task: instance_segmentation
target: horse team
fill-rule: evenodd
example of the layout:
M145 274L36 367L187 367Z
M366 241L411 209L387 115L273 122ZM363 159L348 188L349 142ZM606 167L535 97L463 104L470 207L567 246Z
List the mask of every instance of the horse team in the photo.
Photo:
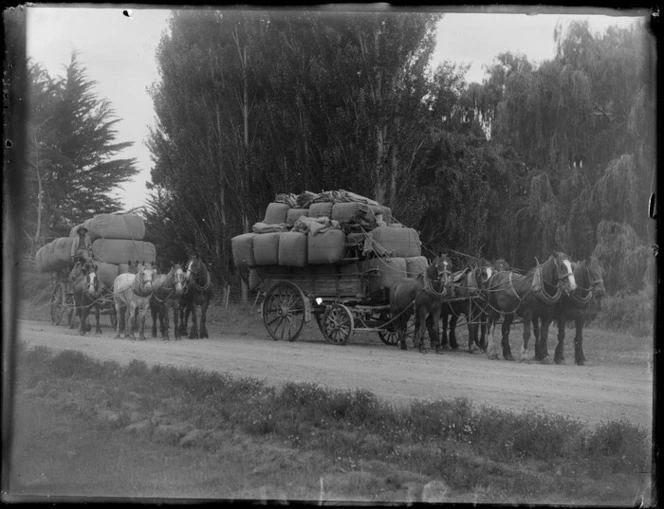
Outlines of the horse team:
M145 340L145 321L148 309L150 309L153 321L152 336L157 337L157 323L159 323L163 340L169 340L169 311L173 311L175 340L187 334L189 316L191 315L192 325L189 334L190 339L207 338L206 319L207 309L212 296L212 286L209 270L199 257L193 255L184 266L173 263L168 273L162 274L150 263L137 263L130 267L129 271L118 275L113 284L113 297L116 322L116 338L124 338L126 334L131 340L135 339L135 328L139 333L139 340ZM97 267L93 260L87 260L81 274L72 286L77 315L80 319L80 334L84 336L90 309L95 308L96 326L95 332L101 335L101 329L99 324L102 286L96 274ZM201 308L200 321L197 315L197 307Z
M596 313L604 296L603 269L598 259L592 256L574 264L565 253L553 252L545 262L537 265L524 274L512 270L507 262L501 259L493 263L483 259L455 273L449 255L436 256L424 273L403 280L390 288L390 304L393 329L398 332L400 349L407 349L406 332L409 319L414 315L415 326L413 343L422 353L426 351L421 325L425 325L429 333L431 348L440 353L446 348L459 349L455 331L459 317L465 316L468 327L468 351L486 351L490 359L497 359L501 350L504 360L514 360L510 347L509 336L512 323L517 316L523 320L523 339L519 359L524 361L532 331L535 342L535 361L550 363L547 343L549 327L554 320L558 327L558 341L554 357L555 363L564 363L565 324L572 319L576 325L574 347L576 364L583 365L586 361L583 350L583 324ZM164 341L169 339L169 311L173 311L175 340L186 334L189 315L193 318L189 338L207 338L206 312L213 293L210 271L198 256L192 256L185 265L173 264L168 273L161 274L149 263L137 264L134 271L118 275L112 288L117 320L116 339L126 335L135 340L134 329L139 329L139 339L145 339L144 329L147 310L151 309L153 321L152 336L156 338L158 322ZM89 262L74 285L74 296L83 334L90 308L96 307L96 333L100 334L98 297L101 291L94 262ZM495 326L502 319L500 349L497 341ZM487 336L490 330L492 342L488 345ZM201 308L200 321L197 316L197 307Z
M565 253L553 252L545 262L522 274L511 269L505 260L499 260L492 264L485 259L454 273L450 272L451 263L448 256L437 256L425 273L397 284L391 288L390 305L401 348L407 350L405 330L410 316L415 314L415 328L413 344L423 352L427 351L420 330L421 323L426 323L432 347L439 354L445 346L458 349L455 333L457 321L462 315L466 317L468 327L469 349L471 353L477 348L488 353L489 359L499 359L499 349L495 333L495 325L502 317L502 355L505 360L514 360L510 347L509 334L514 318L518 316L523 322L523 340L519 360L525 360L532 329L535 342L535 361L550 363L548 348L548 333L551 322L556 321L558 328L558 342L553 360L560 364L565 362L564 353L565 326L568 320L574 320L576 325L574 341L576 365L584 365L586 360L583 350L583 326L586 320L595 315L605 294L602 265L596 257L591 256L574 264ZM492 343L489 347L486 341L487 331L491 331ZM438 319L442 319L442 342L438 329Z

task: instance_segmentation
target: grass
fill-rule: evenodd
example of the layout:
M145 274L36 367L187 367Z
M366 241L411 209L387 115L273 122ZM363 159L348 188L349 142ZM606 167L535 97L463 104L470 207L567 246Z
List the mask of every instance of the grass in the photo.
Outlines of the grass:
M641 487L645 472L650 471L651 443L646 431L625 421L611 421L589 430L571 418L539 412L516 414L492 408L477 408L467 400L417 402L404 409L394 407L366 391L335 391L313 384L289 383L279 388L266 386L262 381L197 370L148 365L140 360L123 367L113 362L99 362L73 350L55 354L43 346L20 352L21 374L20 385L28 390L46 393L61 391L77 395L77 412L83 419L92 419L102 409L118 416L110 426L119 431L147 416L161 415L169 424L202 431L197 447L212 454L228 446L208 440L211 433L250 438L261 443L282 444L298 458L311 458L311 464L300 464L304 470L312 470L320 459L344 475L336 478L335 490L350 501L368 493L390 493L390 480L399 472L397 485L403 489L408 475L414 475L421 488L427 482L442 478L459 501L472 495L491 502L538 501L633 504L633 493ZM157 440L154 426L144 437L149 442ZM180 437L174 436L165 444L176 448Z

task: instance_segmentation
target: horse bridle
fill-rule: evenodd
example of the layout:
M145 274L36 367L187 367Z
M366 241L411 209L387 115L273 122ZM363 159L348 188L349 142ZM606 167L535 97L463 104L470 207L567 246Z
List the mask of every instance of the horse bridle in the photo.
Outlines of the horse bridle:
M569 295L572 300L576 301L580 304L586 304L590 301L594 294L597 290L595 287L601 283L603 285L603 278L601 277L594 279L592 274L589 268L588 264L585 264L585 270L588 276L589 284L590 286L587 288L581 287L577 281L577 288L583 291L589 292L585 297L581 297L573 293Z
M192 273L192 277L188 280L186 280L187 284L185 286L185 294L188 290L188 283L191 283L196 290L200 292L206 291L210 287L211 283L211 279L210 274L208 270L206 270L206 282L204 285L200 285L196 282L196 278L201 271L195 271L192 266L194 262L190 262L189 266L187 267L187 271Z
M443 281L444 277L447 276L448 280L451 275L451 271L445 267L442 271L439 268L438 264L436 264L436 270L438 277L435 281L441 284L443 290L440 292L436 290L429 284L425 289L426 291L431 293L437 297L444 297L447 293L447 285ZM441 263L447 268L448 263L446 260ZM425 280L430 281L430 279L427 274Z
M145 266L142 266L142 269L136 273L136 275L133 289L134 293L140 296L145 297L152 294L152 290L147 291L145 290L146 282L143 277L145 270Z

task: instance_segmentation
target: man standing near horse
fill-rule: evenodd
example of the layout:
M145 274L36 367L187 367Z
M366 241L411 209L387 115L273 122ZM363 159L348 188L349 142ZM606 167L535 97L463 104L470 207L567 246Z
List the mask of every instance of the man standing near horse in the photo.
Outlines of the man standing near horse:
M83 225L77 229L78 237L75 238L71 248L71 257L73 265L68 278L69 287L71 291L73 283L82 273L83 267L87 261L92 261L92 249L89 237L87 235L88 230Z

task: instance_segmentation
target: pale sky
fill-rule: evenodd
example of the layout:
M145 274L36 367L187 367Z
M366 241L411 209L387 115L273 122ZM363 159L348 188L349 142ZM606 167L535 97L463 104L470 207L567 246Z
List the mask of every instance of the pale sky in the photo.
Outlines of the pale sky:
M79 61L86 70L88 78L96 82L95 93L110 101L116 113L123 120L117 124L118 142L133 141L134 145L120 157L136 157L140 174L118 194L127 208L143 205L148 194L145 184L150 178L151 158L145 143L149 125L154 125L154 110L147 90L158 78L155 51L162 34L167 29L168 9L132 9L130 18L124 15L122 4L108 4L91 7L87 5L55 7L51 4L28 6L27 27L27 55L43 65L52 77L62 76L73 51L77 51ZM645 16L645 11L618 12L609 10L567 11L533 15L506 13L447 13L439 26L435 60L472 64L466 77L468 82L481 81L484 73L483 66L489 65L497 54L507 51L524 54L534 63L555 57L553 31L558 18L569 20L572 11L575 18L588 18L592 31L602 31L611 25L625 26L635 19L625 14ZM606 16L607 12L623 16Z

